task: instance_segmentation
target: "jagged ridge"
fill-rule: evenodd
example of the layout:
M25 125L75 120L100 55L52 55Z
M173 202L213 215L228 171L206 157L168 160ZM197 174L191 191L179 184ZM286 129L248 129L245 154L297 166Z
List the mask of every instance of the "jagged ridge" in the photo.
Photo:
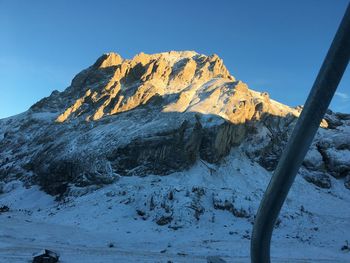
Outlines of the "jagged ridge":
M236 80L225 67L222 60L216 54L209 56L201 55L191 51L177 52L170 52L151 55L140 53L130 60L125 60L119 55L115 53L109 53L102 56L89 68L83 71L74 78L70 87L61 94L55 93L52 98L35 105L31 109L50 107L46 104L57 105L57 100L64 98L65 104L55 110L64 111L57 117L56 122L64 122L76 118L83 118L88 121L100 119L104 116L112 115L131 110L152 101L156 100L161 103L163 112L197 112L205 114L214 114L220 116L233 123L242 123L266 112L279 116L284 116L289 113L298 116L298 110L270 101L268 93L259 93L251 91L245 83Z

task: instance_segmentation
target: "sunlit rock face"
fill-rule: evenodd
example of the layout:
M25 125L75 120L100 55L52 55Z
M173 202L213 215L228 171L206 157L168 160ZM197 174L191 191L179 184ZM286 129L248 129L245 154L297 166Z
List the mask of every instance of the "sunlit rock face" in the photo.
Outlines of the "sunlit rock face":
M75 117L83 115L86 120L100 120L103 116L116 114L127 111L148 103L152 98L169 96L167 104L174 103L178 105L175 109L180 108L182 112L188 107L192 97L185 101L182 95L181 100L175 96L184 93L193 95L202 85L215 78L218 78L230 82L234 81L225 67L222 61L218 56L214 55L208 57L192 52L172 52L149 55L142 53L138 54L132 60L125 60L115 53L106 54L99 58L93 66L77 75L73 81L71 86L66 92L73 101L71 105L57 118L57 122L63 122ZM73 92L75 96L71 96Z
M63 100L60 108L64 111L57 117L56 122L64 122L77 118L88 120L98 120L106 116L128 111L155 100L161 101L162 107L161 112L196 112L204 114L214 114L222 117L232 123L242 123L266 112L278 116L284 116L289 113L297 116L298 111L271 101L267 93L259 93L251 91L245 83L236 80L225 67L222 60L217 55L205 56L190 51L180 52L170 52L151 55L141 53L129 60L124 59L116 53L109 53L102 56L92 66L78 74L73 80L71 86L65 91L61 93L58 99ZM54 97L47 103L59 105ZM34 104L33 109L38 108Z
M35 104L25 113L9 118L0 120L0 175L3 180L21 179L30 184L38 184L47 192L54 195L68 194L72 187L82 187L97 186L113 182L120 176L145 176L149 174L164 175L188 169L198 160L217 165L232 151L242 151L255 161L268 170L273 170L301 110L290 107L272 100L267 93L253 91L244 83L233 78L218 55L205 56L192 51L172 52L150 55L141 53L130 59L124 59L116 53L104 54L92 65L74 77L70 86L62 92L55 91L48 97L41 100ZM334 176L340 174L332 168L339 161L319 138L318 164L312 162L316 157L305 163L305 169L329 174ZM330 113L327 118L332 121L333 130L328 130L334 135L336 129L347 127L348 123L347 116L340 118ZM342 179L347 173L347 165L340 170ZM327 127L327 122L323 121L322 127Z

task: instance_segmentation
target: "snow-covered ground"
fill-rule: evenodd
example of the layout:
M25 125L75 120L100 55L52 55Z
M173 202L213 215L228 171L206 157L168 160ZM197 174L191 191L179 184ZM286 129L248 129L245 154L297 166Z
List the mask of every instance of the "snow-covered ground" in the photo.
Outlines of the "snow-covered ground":
M207 256L219 256L228 262L249 262L250 236L255 213L271 174L236 150L219 166L210 165L200 161L188 171L175 173L168 176L122 177L116 183L84 194L82 189L74 189L71 197L58 201L33 186L27 189L18 181L14 181L4 186L4 193L0 195L0 206L6 205L10 208L9 212L0 213L0 262L30 262L32 254L44 248L52 249L61 255L61 262L188 262L206 262ZM340 250L350 240L350 191L346 189L341 181L332 179L332 189L321 189L298 177L288 197L275 230L272 242L272 262L350 262L350 252Z

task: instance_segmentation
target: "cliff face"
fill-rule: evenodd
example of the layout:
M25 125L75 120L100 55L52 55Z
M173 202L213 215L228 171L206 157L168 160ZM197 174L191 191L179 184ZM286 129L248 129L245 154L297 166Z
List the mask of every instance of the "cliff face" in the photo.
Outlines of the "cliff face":
M277 102L270 99L268 94L250 90L247 85L231 76L218 55L204 56L191 51L173 52L151 55L140 53L129 61L114 53L104 54L91 66L74 77L70 86L63 92L54 91L51 95L35 104L26 112L17 116L1 120L0 137L0 175L3 180L12 180L18 178L30 184L39 184L44 190L53 195L68 193L71 187L81 187L101 185L111 183L121 176L157 174L164 175L187 169L200 159L209 164L219 164L231 150L244 151L250 158L269 170L273 170L294 123L300 111ZM348 135L349 116L329 113L321 126L328 129L322 130L316 140L315 148L321 156L319 165L314 164L314 159L305 163L306 174L318 178L313 171L346 179L350 170L349 165L345 163L339 171L335 167L339 158L328 149L332 148L348 151L347 147L334 146L335 142L324 143L323 133L330 137Z

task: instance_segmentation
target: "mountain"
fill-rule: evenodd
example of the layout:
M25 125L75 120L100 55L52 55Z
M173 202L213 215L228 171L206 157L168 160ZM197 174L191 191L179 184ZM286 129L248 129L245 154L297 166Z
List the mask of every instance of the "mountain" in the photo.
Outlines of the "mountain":
M0 120L0 167L1 189L0 201L17 211L14 217L22 210L35 211L36 217L54 222L62 220L69 225L77 220L88 229L89 225L88 219L115 209L120 212L120 219L126 228L133 217L149 222L157 227L168 226L171 231L208 227L208 222L240 222L232 232L248 231L243 239L249 240L249 231L245 229L252 224L261 197L301 111L302 107L292 108L271 99L268 93L253 91L244 83L234 78L217 55L205 56L192 51L173 51L150 55L141 53L130 59L124 59L116 53L104 54L92 65L75 76L70 86L62 92L53 91L51 95L34 104L27 112ZM295 200L287 200L287 208L281 215L282 235L293 226L293 220L304 223L298 229L299 236L295 242L308 243L311 250L315 247L330 246L330 252L320 253L322 257L329 258L340 244L330 244L315 235L299 234L307 228L316 228L315 222L326 229L321 238L333 233L338 243L346 237L340 228L330 223L335 217L338 223L348 227L350 192L350 115L328 110L300 171L296 183L297 187L291 194ZM108 204L112 199L124 205L129 205L135 215ZM98 217L97 224L112 224L110 214ZM343 210L326 212L318 203L321 202ZM26 195L33 196L27 203L23 201ZM60 212L52 212L52 207L60 208ZM199 232L193 239L204 238ZM35 203L38 196L44 201ZM94 208L95 202L99 202L98 209ZM48 196L37 189L47 192ZM150 236L157 235L151 231Z

